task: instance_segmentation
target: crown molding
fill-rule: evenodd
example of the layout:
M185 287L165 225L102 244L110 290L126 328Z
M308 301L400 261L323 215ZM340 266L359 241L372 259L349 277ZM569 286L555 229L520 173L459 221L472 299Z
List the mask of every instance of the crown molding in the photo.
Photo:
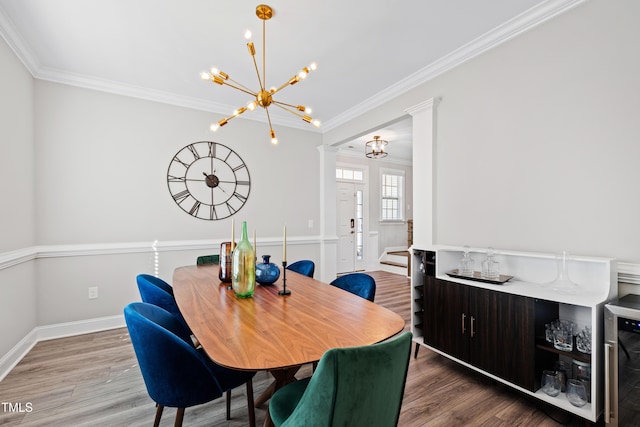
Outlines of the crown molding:
M378 92L371 97L347 110L335 118L327 121L323 124L323 131L325 132L333 129L419 86L479 55L569 10L588 0L549 0L530 9L471 41L404 79Z
M224 117L228 116L236 107L227 104L206 100L200 98L184 96L170 92L147 88L70 72L58 70L51 68L43 67L31 72L35 78L42 80L88 89L155 102L219 114ZM300 119L283 112L270 110L271 119L273 124L315 132L319 132L315 127L311 127ZM267 123L266 115L258 113L254 114L246 114L236 120L249 120Z
M342 113L338 116L325 122L320 130L308 127L306 123L275 111L271 116L273 124L321 133L331 130L398 96L403 94L457 66L571 9L588 0L548 0L513 18L420 70ZM0 6L0 34L35 78L90 89L219 114L225 116L236 107L228 105L151 89L144 88L72 73L41 67L28 44L19 34L3 9ZM266 122L264 115L248 115L237 119Z
M35 55L29 45L16 29L14 24L0 4L0 35L6 42L20 60L25 66L28 71L35 77L34 71L39 68L39 63L37 60Z

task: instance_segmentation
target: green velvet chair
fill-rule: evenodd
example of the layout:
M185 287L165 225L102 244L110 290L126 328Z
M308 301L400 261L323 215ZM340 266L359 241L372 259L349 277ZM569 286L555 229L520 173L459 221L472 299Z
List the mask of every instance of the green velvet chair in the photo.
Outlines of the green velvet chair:
M271 398L269 408L271 419L276 427L304 426L309 427L332 427L337 426L360 427L388 427L397 425L403 398L411 348L412 336L410 332L405 332L384 342L368 346L330 349L323 355L312 377L291 383L278 390Z

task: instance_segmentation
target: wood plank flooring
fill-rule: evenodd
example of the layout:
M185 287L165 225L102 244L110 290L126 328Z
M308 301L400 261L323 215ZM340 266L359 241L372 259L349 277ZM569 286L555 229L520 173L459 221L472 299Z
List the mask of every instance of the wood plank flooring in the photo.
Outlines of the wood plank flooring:
M102 332L38 343L0 384L0 426L78 426L82 427L151 426L156 408L147 393L125 328ZM550 427L563 425L582 426L585 422L558 411L553 414L560 422L549 417L545 411L551 413L551 408L540 409L537 403L508 388L422 347L417 358L411 358L403 405L399 423L402 427L433 426L523 426ZM232 420L226 421L224 399L186 409L184 426L248 426L244 386L234 390L231 410ZM408 278L385 272L371 272L377 283L376 302L405 317L409 331L410 311L410 287ZM272 381L267 373L259 372L254 379L254 392L257 397ZM172 426L176 409L166 408L160 426ZM264 421L265 408L256 408L258 426ZM300 378L311 374L310 366L304 366L297 376Z

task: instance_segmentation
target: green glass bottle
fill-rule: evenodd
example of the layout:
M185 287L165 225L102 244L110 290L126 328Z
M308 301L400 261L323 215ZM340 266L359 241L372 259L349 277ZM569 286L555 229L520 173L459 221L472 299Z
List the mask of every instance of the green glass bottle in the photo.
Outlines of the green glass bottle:
M249 241L247 231L247 223L243 220L242 227L242 236L240 241L234 249L232 257L232 287L237 297L242 298L247 298L253 295L255 288L255 251Z

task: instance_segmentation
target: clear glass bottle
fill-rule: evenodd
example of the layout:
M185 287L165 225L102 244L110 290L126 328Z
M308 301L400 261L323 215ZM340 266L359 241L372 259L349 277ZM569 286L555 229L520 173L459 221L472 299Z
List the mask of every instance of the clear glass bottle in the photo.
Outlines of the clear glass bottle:
M255 265L256 261L254 249L248 239L247 226L246 221L242 222L242 236L240 241L234 249L232 257L232 287L237 297L243 298L247 298L253 295L255 288Z
M576 294L579 290L578 285L571 280L569 276L569 264L571 260L567 252L563 250L562 254L556 255L557 269L557 276L555 280L544 285L544 286L552 289L555 291L566 294Z
M482 263L482 272L481 274L482 278L490 280L499 280L500 263L494 259L494 252L493 248L488 248L485 260Z
M464 246L464 253L462 258L459 263L459 267L458 274L466 276L474 276L474 259L470 257L470 246Z

